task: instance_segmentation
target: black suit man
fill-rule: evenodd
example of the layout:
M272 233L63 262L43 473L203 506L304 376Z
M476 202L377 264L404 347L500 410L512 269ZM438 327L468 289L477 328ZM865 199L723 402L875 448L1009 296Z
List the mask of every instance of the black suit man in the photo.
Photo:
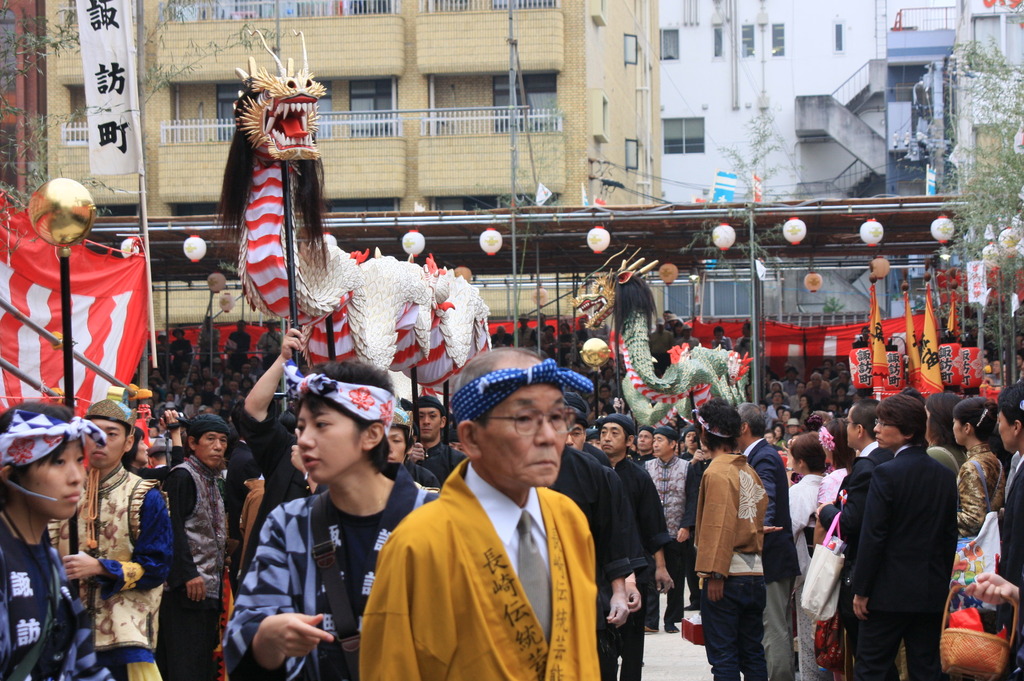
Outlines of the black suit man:
M742 423L737 445L742 448L748 463L760 477L769 501L764 521L765 530L762 559L766 591L763 646L770 681L793 681L794 677L791 598L794 580L800 572L792 530L792 523L789 506L789 485L784 464L778 451L760 436L766 430L764 417L758 406L751 403L742 403L738 408Z
M829 528L836 515L842 512L838 528L840 536L846 542L845 561L841 582L838 607L851 651L856 652L860 621L853 612L853 594L850 588L853 570L859 547L860 534L871 480L875 469L879 465L893 459L892 452L880 448L874 438L874 431L878 401L873 399L864 399L855 404L848 414L847 439L849 446L859 452L850 472L843 482L834 504L828 504L818 508L819 527ZM898 673L894 665L887 676L888 681L899 681Z
M908 669L911 681L936 681L942 676L937 655L942 614L949 587L951 560L956 548L957 532L956 514L957 502L956 477L952 471L929 457L923 445L927 415L922 401L901 393L878 404L875 434L879 445L894 452L893 460L876 466L870 484L852 583L854 613L861 620L854 676L857 681L883 679L896 658L901 639L906 645Z

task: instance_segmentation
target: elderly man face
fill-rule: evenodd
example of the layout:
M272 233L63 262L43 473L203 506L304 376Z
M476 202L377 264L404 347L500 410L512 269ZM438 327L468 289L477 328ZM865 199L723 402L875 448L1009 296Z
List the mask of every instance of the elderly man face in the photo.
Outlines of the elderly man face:
M560 468L562 449L566 441L567 423L562 390L554 384L533 384L521 387L479 419L460 423L458 429L461 445L472 463L474 470L486 481L521 506L525 504L531 487L546 487L554 483ZM512 355L492 369L511 368L527 368L539 362L528 357Z

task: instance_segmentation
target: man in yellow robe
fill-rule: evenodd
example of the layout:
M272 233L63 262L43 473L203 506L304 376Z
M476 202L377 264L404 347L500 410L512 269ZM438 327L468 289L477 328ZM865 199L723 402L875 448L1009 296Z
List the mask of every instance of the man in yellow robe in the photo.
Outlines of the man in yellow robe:
M377 574L362 621L361 677L363 681L504 681L587 681L600 678L596 638L594 547L585 517L570 499L545 488L557 478L568 420L562 401L562 388L591 391L590 381L522 349L503 348L476 356L459 373L452 403L460 440L469 460L458 465L438 499L409 515L392 534L380 553Z

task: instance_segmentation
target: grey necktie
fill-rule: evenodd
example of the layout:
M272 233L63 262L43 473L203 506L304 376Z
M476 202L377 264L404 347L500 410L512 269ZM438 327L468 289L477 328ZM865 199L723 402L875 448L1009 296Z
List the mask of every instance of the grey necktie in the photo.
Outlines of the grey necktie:
M550 639L551 613L551 587L547 567L534 539L531 529L533 523L530 514L524 510L517 526L519 540L518 563L518 577L524 588L535 614L541 625L546 639Z

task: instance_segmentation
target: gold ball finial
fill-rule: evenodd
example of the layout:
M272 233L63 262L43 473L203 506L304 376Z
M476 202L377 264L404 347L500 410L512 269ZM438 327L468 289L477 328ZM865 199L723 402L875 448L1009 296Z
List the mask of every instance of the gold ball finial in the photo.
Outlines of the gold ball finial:
M75 244L85 239L91 230L96 216L96 207L88 190L78 182L65 178L56 178L45 183L33 194L30 200L28 210L29 217L34 229L41 238L54 246L67 246Z
M611 351L608 345L604 340L597 338L591 338L585 342L580 352L580 356L584 363L593 369L597 369L604 365L611 357Z

